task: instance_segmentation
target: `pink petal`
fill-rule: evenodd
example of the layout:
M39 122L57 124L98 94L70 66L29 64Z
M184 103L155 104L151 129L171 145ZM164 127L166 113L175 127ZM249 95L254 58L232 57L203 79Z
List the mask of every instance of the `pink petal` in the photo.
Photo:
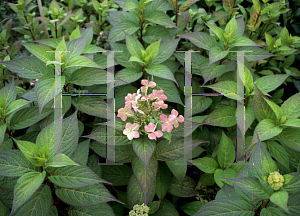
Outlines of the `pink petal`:
M181 115L178 117L178 121L181 123L184 121L184 117Z
M147 133L148 132L153 132L155 130L156 126L154 123L150 123L144 127Z
M163 109L167 109L168 107L168 105L166 104L164 104L160 107Z
M169 115L169 122L174 122L176 119L177 118L173 115Z
M171 132L173 128L173 126L169 123L163 123L162 126L162 131L164 131Z
M153 133L157 136L155 137L159 137L158 138L163 136L163 132L159 130Z
M129 122L125 124L127 125L125 126L127 130L128 128L129 130L132 129L132 124Z
M127 136L129 140L132 140L133 138L133 133L129 133Z
M165 95L161 95L159 98L164 101L167 100L167 96Z
M137 109L138 112L142 114L144 114L144 112L140 110Z
M179 125L178 121L176 120L174 124L174 125L176 129Z
M130 130L128 129L124 129L123 132L124 135L128 135L130 132Z
M148 85L148 80L144 79L141 81L142 86L143 85Z
M139 138L140 135L138 131L134 131L133 134L134 139L135 138Z
M162 122L166 122L168 120L167 115L163 114L160 115L160 119Z
M156 83L152 81L151 80L148 86L152 88L156 87Z
M172 109L171 114L175 116L176 118L178 115L178 111L174 109Z
M152 133L148 135L149 139L154 140L152 139L156 139L156 137L154 133Z
M142 92L146 93L147 89L147 87L146 86L142 86L141 89Z
M132 130L138 130L139 128L139 124L135 123L132 125Z

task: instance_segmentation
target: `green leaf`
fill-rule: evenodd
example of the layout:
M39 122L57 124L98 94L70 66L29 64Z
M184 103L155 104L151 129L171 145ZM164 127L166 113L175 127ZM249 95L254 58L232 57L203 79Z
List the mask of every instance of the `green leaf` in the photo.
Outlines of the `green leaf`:
M48 177L51 182L60 187L75 188L77 188L98 183L103 183L112 184L100 178L89 168L85 166L66 166L64 167L52 168L51 171L51 176Z
M88 135L82 137L84 137L92 139L103 144L106 144L107 142L107 126L100 126L94 130ZM129 140L127 136L123 134L123 131L116 130L115 133L114 137L115 139L115 145L127 145L132 144L132 141Z
M149 60L148 67L152 65L153 64L159 64L166 61L167 60L171 57L175 50L177 46L180 39L179 37L178 39L164 40L161 41L158 53L156 57L155 57L151 63Z
M219 166L216 160L212 158L206 157L202 157L204 158L200 158L193 160L192 159L192 163L194 163L196 167L200 169L202 171L206 173L214 173L219 167Z
M13 213L29 199L35 192L40 186L43 182L46 175L46 171L41 172L43 173L35 172L30 172L26 173L19 178L16 185L14 189L14 196L12 212L10 213Z
M0 152L0 172L2 176L13 177L19 177L28 172L39 172L40 168L35 166L26 159L26 158L20 150L7 150L9 151Z
M269 52L273 50L274 48L274 42L275 44L273 37L266 32L265 35L266 42L268 46L268 50Z
M230 51L253 51L251 52L245 52L244 54L247 61L250 62L262 60L271 57L276 56L276 55L269 53L263 49L262 49L258 47L253 47L249 48L248 46L237 46L234 48L235 49ZM236 59L236 55L234 55L234 59Z
M286 128L275 138L277 139L283 144L295 150L296 151L300 152L300 129L296 128Z
M162 64L151 64L149 67L145 68L146 72L151 75L159 77L165 79L170 80L175 82L178 87L178 84L173 74L168 67Z
M12 138L17 144L19 148L25 156L33 165L38 166L42 166L35 157L36 156L38 156L39 148L38 146L31 142L27 141L15 140L17 139Z
M166 161L171 161L176 160L182 157L187 153L191 151L197 146L205 141L193 139L191 145L186 144L186 146L184 146L184 138L181 138L177 139L172 139L170 145L168 140L163 140L158 143L153 154L155 156L157 160Z
M281 45L282 46L289 45L289 39L290 41L289 33L286 27L284 27L280 33Z
M64 69L71 67L87 67L98 68L102 68L93 61L86 57L82 56L76 56L70 60L66 65Z
M49 186L45 184L42 184L32 195L23 205L18 208L14 214L12 214L13 216L28 215L42 215L46 213L51 212L50 207L53 201L52 202L51 190ZM49 214L49 216L55 216L58 214L55 215ZM57 213L57 209L56 212Z
M274 90L280 86L289 76L288 74L275 74L277 75L272 75L264 76L258 79L254 82L256 85L260 90L263 94L267 94L269 92Z
M16 129L14 130L26 128L45 118L47 116L54 111L53 109L49 108L44 108L41 114L41 117L39 117L39 108L37 107L27 107L18 111L14 114L10 120L9 130L10 129Z
M191 215L195 215L199 209L203 207L206 204L200 201L191 201L193 202L189 202L184 204L179 207L179 209L180 209L186 213L186 214Z
M181 100L180 97L178 90L175 85L174 82L156 77L154 77L153 80L156 84L156 87L153 89L160 90L164 90L164 94L167 96L167 100L166 101L177 103L183 106L185 106L184 105Z
M68 82L74 84L82 86L89 86L97 84L106 84L107 82L107 72L104 70L96 68L82 68L75 70L71 75L68 80Z
M63 35L63 38L59 44L57 46L55 51L62 51L61 54L62 55L61 62L64 63L66 62L67 56L67 49L64 37ZM80 38L80 35L79 36Z
M208 85L203 87L207 87L211 88L216 91L222 94L226 97L231 98L229 99L239 100L241 99L239 95L237 95L237 83L233 81L221 81L212 85Z
M108 40L111 44L112 43L125 39L125 33L129 34L130 35L134 34L140 27L137 23L132 21L126 20L125 20L120 23L119 23L112 28L109 33Z
M142 61L139 57L133 56L131 56L129 60L130 61L135 61L140 63L144 63L144 61Z
M101 214L108 216L115 216L114 210L113 209L110 205L106 203L102 203L94 206L84 207L75 207L71 206L68 210L68 215L71 216L83 216L85 215L92 216L96 215L95 216L101 212Z
M157 26L150 26L147 30L145 34L143 34L143 38L142 39L146 42L150 44L154 43L155 42L160 39L165 39L169 40L172 39L172 38L169 32L166 27L159 25L155 25Z
M81 142L77 145L77 147L73 153L71 157L71 159L75 161L76 162L86 165L88 161L89 149L90 140L88 139Z
M195 115L202 112L210 107L212 103L213 102L211 98L203 96L199 97L195 97L195 100L193 97L192 104L192 115Z
M170 183L172 175L172 173L168 168L168 166L164 163L159 163L158 169L156 177L156 194L160 200L163 200L168 190ZM176 166L174 163L174 161L171 161L178 170L174 174L174 170L173 173L177 178L179 173L183 166ZM186 168L182 178L182 180L185 175L186 171ZM169 164L167 161L166 163Z
M180 197L191 197L196 195L197 193L195 190L195 182L191 177L187 176L185 176L182 182L179 182L174 176L171 180L170 185L168 192L172 194L173 195Z
M14 78L8 83L10 84L6 84L5 87L1 88L0 92L4 100L5 101L0 102L1 103L3 103L3 105L0 104L0 107L7 109L13 101L15 101L17 96L17 92L16 87L14 82Z
M288 119L282 124L280 125L282 126L286 126L300 128L300 119Z
M115 78L116 78L115 86L119 86L128 84L134 82L138 80L142 77L143 73L143 72L140 71L135 69L136 68L124 68L116 74Z
M115 58L118 63L123 66L127 68L131 67L139 70L140 72L142 69L141 65L137 62L133 62L129 61L131 54L129 53L125 44L114 43L111 45L114 51L123 51L121 52L117 52L113 54L115 54ZM105 57L105 63L106 61L106 55ZM95 60L95 57L94 58Z
M223 74L229 71L226 70L226 65L219 65L215 63L212 64L208 66L209 62L207 62L200 65L200 71L201 75L204 79L204 81L203 85L204 85L209 81L217 77L219 77Z
M273 49L273 51L272 52L278 55L283 56L287 56L292 54L296 52L298 50L296 49L291 48L288 46L283 46Z
M78 188L73 189L69 188L57 188L55 189L55 193L59 199L68 204L79 207L98 205L98 204L105 203L111 201L115 201L124 204L118 200L114 197L111 194L102 184L98 183L96 184L90 185Z
M144 19L153 23L158 24L164 26L172 27L177 28L177 27L173 22L169 16L164 12L156 10L152 11L151 11L145 15Z
M259 0L252 0L253 2L254 7L257 13L259 14L261 10L261 8Z
M115 186L119 186L128 185L130 178L133 174L131 167L125 165L119 166L121 165L112 165L108 166L104 165L102 167L101 165L102 174L102 178L109 182L110 182ZM99 164L96 165L99 166Z
M160 38L159 40L151 44L146 48L145 55L144 59L149 56L151 57L149 59L148 62L152 62L158 54L161 40Z
M191 33L187 33L179 35L179 37L188 39L189 40L195 45L200 48L207 50L209 50L213 47L219 46L215 39L210 35L206 33L202 32L195 32Z
M150 189L147 197L145 201L143 197L143 192L136 179L134 175L132 175L129 181L128 186L127 193L127 198L130 210L131 209L132 209L134 205L138 204L140 205L143 203L148 206L149 206L149 203L152 202L153 199L155 195L156 183L155 181L153 185L152 185ZM126 197L126 194L124 194L125 195Z
M217 185L221 188L225 185L223 184L226 183L229 185L234 186L232 185L234 184L229 181L225 179L222 178L235 178L237 174L236 171L230 168L226 168L225 170L219 169L217 169L214 173L214 179Z
M236 110L233 108L229 106L224 106L211 112L204 121L203 123L206 123L210 125L222 127L230 127L236 125Z
M0 127L0 148L1 146L2 145L5 138L5 133L7 128L7 124L6 123L1 126Z
M65 154L57 153L59 154L55 154L54 157L49 159L46 163L46 167L62 167L71 165L75 165L80 166L80 165L76 163L67 156Z
M242 46L260 46L254 42L250 39L246 37L243 36L239 36L237 37L232 41L229 42L229 47Z
M9 215L10 215L10 209L3 204L4 203L0 202L0 210L4 216Z
M289 158L287 153L285 149L280 145L277 142L270 140L268 141L267 142L267 148L272 157L276 159L277 161L288 169L289 169Z
M74 29L69 38L69 41L71 41L75 39L80 38L80 34L79 27L78 25L75 30Z
M39 107L39 115L41 116L42 111L44 106L56 96L55 93L55 88L56 90L55 83L55 75L53 74L47 74L38 81L35 86L35 89L38 101ZM59 90L60 92L65 83L65 76L61 76L62 83L58 83L59 87Z
M169 169L173 174L179 183L182 183L184 178L186 175L187 169L187 165L184 164L186 158L182 157L178 159L173 161L165 161ZM177 165L182 164L179 166ZM169 188L169 187L170 186L166 187Z
M276 120L276 116L272 109L271 108L265 100L267 98L264 95L256 85L257 84L254 84L255 88L255 92L253 100L253 109L255 116L258 121L261 121L265 119L273 119L275 122Z
M277 205L278 206L282 208L288 212L289 212L288 208L287 207L288 197L288 193L284 190L278 190L280 191L275 191L271 194L270 199L270 201Z
M123 9L123 11L127 11L132 10L136 8L138 8L142 5L139 4L141 3L136 0L131 0L129 1L128 1L124 4Z
M230 163L233 163L235 159L235 148L230 140L222 130L222 137L219 144L217 156L219 164L220 164L221 168L225 168L231 166Z
M269 197L268 191L266 191L259 180L260 179L258 179L254 177L240 177L232 179L226 178L226 179L230 181L252 195L253 195L261 199L268 199Z
M257 143L257 138L256 133L257 133L261 141L267 140L272 138L276 136L282 132L283 130L283 128L279 126L277 126L275 122L273 120L269 119L265 119L261 121L260 121L256 127L255 128L253 138L251 144L252 145L256 143Z
M190 6L199 1L200 0L189 0L185 1L181 4L179 8L179 12L182 12L188 9Z
M145 203L146 203L147 197L151 187L155 181L157 171L158 167L158 163L155 157L151 157L149 161L149 170L150 172L148 174L146 166L144 165L142 161L140 161L139 157L135 156L133 156L132 161L132 168L135 176L139 184L139 185L143 192L143 195Z
M236 198L228 197L224 198L220 198L208 203L199 210L194 216L215 216L224 214L231 215L235 215L252 216L255 214L255 210L254 210L252 205L251 202L247 202L246 200Z
M15 73L19 76L23 78L30 79L40 79L46 74L53 72L53 68L44 66L46 64L36 57L24 57L22 58L14 59L10 61L1 62L1 64L5 65L9 70Z
M231 37L234 37L236 33L237 27L237 22L235 18L236 17L232 17L232 18L227 24L225 28L225 32L227 36L228 35L231 33Z
M297 93L290 97L281 105L281 109L283 110L283 114L286 115L287 119L297 119L300 115L300 93Z
M94 96L95 97L80 97L78 98L76 103L76 107L78 106L79 111L81 111L85 113L90 115L95 116L102 118L107 118L107 105L105 101L98 97L98 98Z
M133 56L140 58L138 59L143 59L142 52L143 49L144 51L144 48L142 44L137 40L139 39L134 38L134 37L127 34L125 35L126 39L126 45L128 50L132 57Z
M223 44L227 42L227 40L224 36L224 31L220 28L214 25L208 24L206 22L206 24L210 29L210 31L211 29Z
M156 146L154 140L151 140L146 136L135 139L134 139L132 143L133 145L133 149L139 158L143 163L146 167L150 175L149 164L150 158L151 158Z
M31 43L22 43L23 47L24 45L26 49L38 58L45 63L47 63L47 61L53 61L55 60L55 56L53 50L49 48L44 46ZM49 52L50 51L52 52Z
M5 109L5 114L6 116L11 113L21 109L24 106L32 102L30 101L28 101L21 99L13 101L8 107L6 111Z
M281 117L283 116L283 112L281 108L273 102L268 99L264 98L264 99L268 104L271 108L275 114L277 119L277 122L280 122Z
M209 51L209 65L220 60L224 58L228 55L229 51L229 50L222 51L222 49L218 47L212 47Z
M69 63L69 61L75 57L79 56L83 51L85 47L86 43L86 35L84 35L84 36L70 41L66 43L67 49L70 52L67 52L67 59L65 63L65 65Z

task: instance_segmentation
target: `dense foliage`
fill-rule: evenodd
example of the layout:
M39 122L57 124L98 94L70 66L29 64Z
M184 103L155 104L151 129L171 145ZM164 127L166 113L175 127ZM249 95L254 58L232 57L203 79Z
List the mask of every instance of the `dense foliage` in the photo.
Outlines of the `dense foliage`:
M140 0L56 0L49 1L19 0L15 2L0 3L0 17L4 18L0 26L0 200L0 213L5 216L34 215L38 216L77 215L104 216L143 215L163 216L262 215L300 215L300 72L296 65L299 58L300 37L298 1L240 0ZM114 124L108 122L109 56L108 51L114 51ZM187 51L191 51L192 100L190 105L187 101ZM107 161L109 132L114 131L114 161ZM244 73L237 73L237 51L244 51ZM61 92L61 118L57 117L58 110L54 111L57 90ZM245 138L244 146L237 146L237 127L244 126L241 130ZM239 119L237 101L243 101L245 119ZM55 83L55 69L60 67L61 83ZM238 93L238 82L244 83L244 97ZM236 155L237 148L244 150L242 162ZM61 139L56 133L61 126ZM55 51L61 51L61 56L57 58ZM187 106L191 106L191 113L186 112ZM193 158L186 158L188 152Z

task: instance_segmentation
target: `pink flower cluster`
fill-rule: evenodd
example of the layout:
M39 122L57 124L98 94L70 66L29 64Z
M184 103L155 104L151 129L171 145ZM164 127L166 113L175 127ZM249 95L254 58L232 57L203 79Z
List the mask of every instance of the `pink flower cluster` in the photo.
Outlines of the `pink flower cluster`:
M149 81L144 79L140 82L143 86L135 93L131 94L129 93L125 98L125 107L119 109L117 117L121 117L122 121L126 121L128 117L134 118L134 123L132 124L128 122L123 132L124 135L127 135L128 139L131 140L134 138L139 138L140 135L139 128L144 128L144 131L141 129L146 134L148 134L148 138L152 140L163 136L163 131L167 132L171 132L175 126L176 129L184 120L184 117L181 115L178 116L178 111L172 108L171 114L168 116L162 113L159 109L167 109L168 105L164 103L167 98L163 90L153 90L151 94L147 95L148 87L152 88L156 87L156 83L152 81L148 82ZM158 122L161 126L162 130L156 130ZM153 112L155 111L160 111L157 116ZM141 90L142 94L139 94ZM155 124L152 122L156 122Z

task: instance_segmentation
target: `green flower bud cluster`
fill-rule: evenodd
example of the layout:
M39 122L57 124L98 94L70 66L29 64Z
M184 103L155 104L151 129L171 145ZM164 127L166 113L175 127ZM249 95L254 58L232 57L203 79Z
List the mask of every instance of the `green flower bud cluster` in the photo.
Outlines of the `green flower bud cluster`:
M149 207L144 205L144 203L141 205L136 204L133 208L134 209L129 212L129 216L148 216L148 213L150 209Z
M270 174L267 180L267 183L270 184L273 190L278 190L282 187L284 182L284 178L279 172L275 171L271 173Z

